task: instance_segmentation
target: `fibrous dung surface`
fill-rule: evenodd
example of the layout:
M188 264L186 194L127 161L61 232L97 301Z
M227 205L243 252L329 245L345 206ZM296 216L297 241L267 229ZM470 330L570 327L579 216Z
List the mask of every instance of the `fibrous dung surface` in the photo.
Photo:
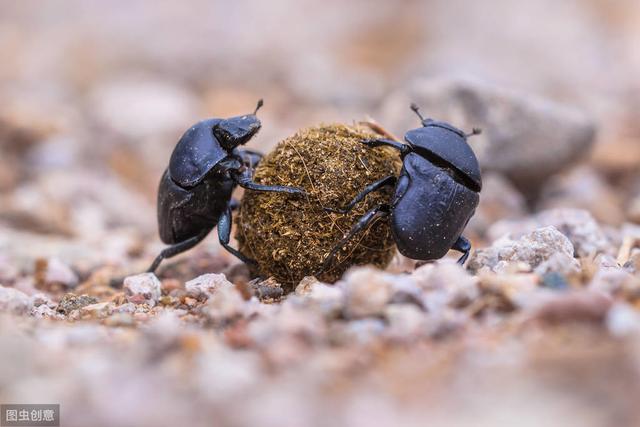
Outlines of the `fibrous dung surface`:
M397 175L400 166L398 153L386 148L368 148L360 140L381 137L366 127L336 124L307 128L280 142L276 148L262 160L255 172L255 181L262 184L302 187L308 195L302 198L276 193L246 191L242 201L236 236L242 252L258 262L258 273L263 276L272 276L285 285L294 286L304 277L318 272L329 252L368 210L382 203L388 203L392 195L392 186L370 194L348 214L328 213L324 208L342 208L370 183L389 175ZM334 263L318 277L330 283L336 280L352 265L370 264L384 268L393 257L395 250L387 220L379 220L351 240L337 255Z

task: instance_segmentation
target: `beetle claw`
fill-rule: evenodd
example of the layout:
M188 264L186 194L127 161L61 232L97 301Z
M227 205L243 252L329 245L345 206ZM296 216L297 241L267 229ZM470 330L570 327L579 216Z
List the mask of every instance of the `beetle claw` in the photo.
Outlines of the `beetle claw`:
M305 197L307 196L307 192L304 189L296 187L292 187L292 191L293 190L290 194L291 194L298 197Z

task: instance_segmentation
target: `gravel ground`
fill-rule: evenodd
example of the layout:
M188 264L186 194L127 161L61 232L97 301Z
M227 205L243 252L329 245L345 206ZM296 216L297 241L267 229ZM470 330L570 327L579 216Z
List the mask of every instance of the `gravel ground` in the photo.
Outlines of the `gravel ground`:
M461 0L357 1L228 1L151 2L139 0L97 3L25 0L0 4L0 180L0 403L60 403L63 426L425 426L637 426L640 420L636 399L640 386L640 131L638 124L640 6L634 0L492 1L475 4ZM455 263L457 254L423 266L397 255L385 271L363 266L352 268L333 285L306 276L290 294L274 279L251 279L246 268L219 247L215 233L195 249L164 263L158 274L140 274L163 246L157 237L155 210L156 186L177 139L192 124L205 117L226 117L251 111L258 98L265 98L261 133L246 147L266 152L299 129L329 122L353 123L371 116L397 136L418 124L407 105L417 101L425 113L465 129L481 127L485 132L471 141L482 165L484 185L478 210L466 230L475 250L464 269Z

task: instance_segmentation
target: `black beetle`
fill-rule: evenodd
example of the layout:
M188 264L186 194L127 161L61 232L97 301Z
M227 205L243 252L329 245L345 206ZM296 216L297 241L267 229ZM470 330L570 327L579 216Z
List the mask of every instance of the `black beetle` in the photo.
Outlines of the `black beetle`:
M322 272L329 267L338 251L354 236L378 218L390 216L392 235L400 253L412 259L426 261L442 258L451 248L464 253L458 262L463 265L469 255L471 247L470 242L461 235L479 202L479 194L482 186L480 170L477 158L467 142L467 137L481 133L475 128L471 134L467 134L447 123L423 118L416 105L412 103L411 108L421 119L422 127L408 131L405 135L406 144L389 139L374 139L361 141L369 147L389 146L399 151L403 164L400 176L390 175L370 184L343 209L324 208L328 211L338 213L347 213L368 194L387 186L395 186L394 195L390 203L376 206L363 215L344 238L333 248L324 262Z
M302 189L282 186L265 186L252 181L253 170L262 157L259 153L247 150L238 150L238 146L246 143L260 130L261 123L255 114L264 103L261 99L252 114L223 119L210 119L199 122L186 131L177 144L171 156L170 162L160 181L157 203L157 211L160 237L163 242L170 245L158 255L147 271L154 272L163 259L172 257L193 247L205 238L217 224L219 240L224 248L244 262L249 263L254 262L229 245L232 221L231 211L239 205L232 198L232 192L237 185L250 190L278 192L300 195L306 194Z

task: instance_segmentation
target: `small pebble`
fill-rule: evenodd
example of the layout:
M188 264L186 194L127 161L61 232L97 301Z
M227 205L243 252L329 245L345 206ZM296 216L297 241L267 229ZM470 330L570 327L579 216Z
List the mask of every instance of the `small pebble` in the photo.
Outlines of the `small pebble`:
M540 273L545 273L554 268L566 272L574 272L579 270L579 262L573 257L574 249L569 239L554 227L544 227L535 230L517 239L512 239L511 236L506 236L498 240L490 247L476 251L469 261L468 268L475 272L486 266L494 272L505 272L512 263L525 263L530 267L534 269L542 265ZM553 263L548 262L553 258Z
M630 305L622 303L615 303L610 309L607 314L605 321L607 327L611 334L619 337L623 337L631 334L640 332L640 316L637 311L633 309Z
M27 312L32 307L32 303L29 297L24 293L13 288L7 287L0 285L0 311L2 311L19 314Z
M337 286L325 284L312 277L305 277L296 288L295 295L302 297L306 301L317 307L325 316L330 317L339 315L343 309L345 300L342 288Z
M99 301L94 297L86 295L77 295L72 293L68 293L63 296L56 308L56 311L65 315L68 315L75 310L79 310L83 307L97 303Z
M188 294L193 297L198 298L202 297L206 299L211 297L217 291L223 288L231 288L235 285L229 282L224 274L217 274L212 273L199 276L185 283L185 288Z
M146 304L152 307L156 305L160 298L161 294L161 283L153 273L145 273L126 277L124 281L124 288L127 301L136 304Z
M60 287L64 289L70 289L75 287L79 284L79 280L75 272L67 265L57 258L50 258L46 259L40 259L36 261L35 271L36 285L38 288L48 290Z
M83 306L85 307L80 308L80 312L81 316L86 317L97 319L101 319L106 317L110 315L113 311L113 307L112 303L108 302L103 302Z
M360 318L374 316L382 316L386 305L391 299L393 295L392 278L379 270L371 267L356 267L347 272L343 280L336 285L342 288L345 295L345 315L350 318Z
M202 310L205 315L214 322L221 323L233 320L242 315L244 307L244 300L241 294L233 287L221 287L210 297L207 303Z

